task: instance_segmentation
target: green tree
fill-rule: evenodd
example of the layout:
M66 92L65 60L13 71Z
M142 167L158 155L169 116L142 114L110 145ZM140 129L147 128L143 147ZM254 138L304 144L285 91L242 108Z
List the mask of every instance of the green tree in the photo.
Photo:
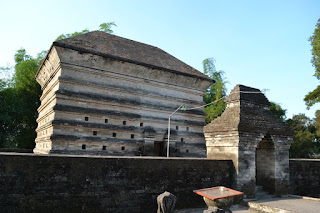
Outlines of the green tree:
M290 149L290 157L293 158L309 158L318 153L318 138L316 135L316 128L315 128L313 120L312 120L303 114L297 114L299 115L294 115L292 118L287 120L286 122L294 131L294 135L292 143Z
M65 34L62 34L57 37L56 40L59 40L68 38L79 35L84 34L90 32L88 29L84 29L84 30L77 32Z
M0 79L0 147L23 148L33 148L36 135L35 130L37 126L36 119L38 115L37 110L40 104L39 100L41 93L40 87L34 78L35 75L47 52L43 51L34 58L26 53L26 49L19 49L14 56L15 64L12 78ZM114 33L111 29L112 26L116 26L114 22L107 23L100 24L100 31L110 33ZM90 30L86 29L81 31L68 34L63 34L58 37L57 40L71 37L89 32ZM1 77L12 69L8 67L0 67Z
M317 110L315 114L316 114L316 116L314 124L316 131L317 138L318 136L320 139L320 110Z
M209 123L216 118L222 114L226 107L226 104L224 100L226 96L226 85L225 87L226 82L224 78L224 74L226 74L221 70L217 71L215 65L215 60L212 58L208 58L203 61L203 67L204 73L216 81L211 87L209 87L205 94L203 98L203 101L208 104L214 102L214 103L207 106L204 110L207 115L206 120L205 118L206 123Z
M118 26L113 22L106 22L108 23L104 23L100 24L99 28L99 32L100 31L112 34L113 32L114 31L110 28L113 26Z
M99 31L100 31L112 34L113 33L112 26L118 26L113 22L106 22L108 23L103 23L99 25ZM90 32L88 29L84 29L84 30L77 32L72 33L64 34L59 35L56 40L59 40L68 38L79 35L84 34Z
M21 105L19 105L17 91L13 88L5 88L0 91L0 143L0 147L15 147L14 145L14 141L19 131L19 118L18 114L21 109Z
M34 79L34 77L43 58L43 53L36 58L27 55L25 49L19 49L14 56L15 61L14 74L13 78L8 82L12 81L9 85L6 81L4 86L0 92L0 104L1 102L0 115L1 136L0 146L5 147L34 148L35 131L36 125L37 109L39 106L39 100L41 92L40 87Z
M286 111L285 109L281 109L283 108L278 104L274 102L270 102L271 105L270 108L271 111L275 117L283 122L287 121L286 120Z
M312 57L311 62L312 64L315 68L315 72L314 76L319 80L320 80L320 19L319 19L316 25L316 27L313 34L309 39L309 40L311 43L312 48L311 53L312 51ZM307 95L305 96L304 100L308 108L309 108L315 104L315 103L320 102L320 84L318 87Z

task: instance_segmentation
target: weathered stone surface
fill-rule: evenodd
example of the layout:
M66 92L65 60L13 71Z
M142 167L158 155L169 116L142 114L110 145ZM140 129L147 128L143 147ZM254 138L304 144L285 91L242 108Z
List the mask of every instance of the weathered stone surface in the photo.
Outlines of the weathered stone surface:
M290 194L294 194L303 196L307 196L311 197L320 198L320 160L318 159L290 159Z
M216 207L211 206L209 207L208 208L208 209L203 211L203 213L232 213L232 211L230 210L226 210Z
M255 184L262 185L265 190L274 194L279 195L287 194L289 186L289 149L293 135L293 131L282 122L275 118L269 109L270 103L260 90L241 85L237 85L231 92L227 100L227 107L222 115L203 128L206 140L207 152L208 158L219 159L232 159L234 163L236 171L236 188L244 193L249 197L255 197Z
M231 160L221 160L181 158L120 157L58 155L12 154L0 154L0 212L78 212L110 212L117 213L130 212L153 213L157 211L156 197L164 191L169 191L179 198L176 205L176 209L202 207L204 203L201 197L193 193L194 189L223 185L230 188L233 180L233 165Z
M113 157L53 155L45 155L0 153L0 206L1 212L111 212L134 212L153 213L157 211L157 205L155 201L158 195L165 190L172 192L178 197L176 209L203 207L203 199L194 193L194 189L223 185L227 187L232 187L234 179L234 168L231 160L193 159L171 158L127 157ZM320 185L320 160L309 160L291 159L290 164L290 193L314 197L320 197L319 191Z
M217 212L222 210L228 212L230 208L233 204L233 198L225 198L213 200L209 199L205 197L203 197L203 198L205 202L208 207L208 210L216 211Z
M158 206L157 213L173 213L174 211L175 205L177 201L177 200L176 196L171 193L166 191L167 192L165 192L161 194L157 197L157 202Z
M180 74L195 76L199 78L203 78L207 80L212 80L202 73L179 60L162 50L158 48L149 45L134 41L110 34L99 31L95 31L81 35L73 37L68 39L64 39L54 42L53 45L78 51L84 53L89 53L127 62L133 63L145 66L152 68L157 67L155 68L162 69L168 71L182 73Z
M214 81L207 76L158 48L138 42L97 31L54 42L36 77L43 91L39 112L35 153L42 154L56 153L114 155L137 155L164 156L166 148L166 137L168 116L183 103L191 107L203 105L202 96L206 90ZM184 111L178 111L171 120L171 131L178 132L172 139L170 156L195 157L205 157L206 153L204 136L202 131L205 115L202 109ZM153 129L152 133L145 128ZM183 142L176 146L176 142Z

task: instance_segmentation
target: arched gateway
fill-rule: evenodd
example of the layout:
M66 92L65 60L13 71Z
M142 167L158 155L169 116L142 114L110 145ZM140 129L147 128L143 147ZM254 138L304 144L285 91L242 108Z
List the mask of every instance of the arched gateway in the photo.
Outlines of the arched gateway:
M278 195L283 195L288 193L289 183L289 150L293 135L293 131L282 122L275 118L269 109L270 103L260 90L241 85L237 85L231 92L227 100L227 107L222 115L203 128L206 140L207 152L207 157L215 159L232 159L234 163L236 175L235 188L244 192L250 198L255 197L255 191L256 185L261 185L265 191Z

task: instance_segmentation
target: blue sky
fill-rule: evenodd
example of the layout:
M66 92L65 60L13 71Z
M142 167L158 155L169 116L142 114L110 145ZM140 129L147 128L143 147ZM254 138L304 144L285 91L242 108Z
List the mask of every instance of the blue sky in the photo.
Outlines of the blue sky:
M58 35L82 30L86 28L90 30L96 30L101 23L114 21L118 26L113 28L115 34L127 38L159 47L202 72L202 61L206 58L211 57L215 58L217 69L223 70L226 74L228 93L237 83L261 89L268 89L266 94L269 100L279 103L287 112L287 117L300 113L304 113L310 117L314 117L314 113L320 107L319 103L307 111L303 100L304 96L315 88L319 83L313 75L314 69L311 63L311 48L308 38L312 35L317 21L320 17L320 1L313 0L287 1L260 0L252 1L238 1L170 0L144 1L140 0L130 1L115 0L67 1L16 1L12 0L1 2L0 66L13 65L13 55L21 47L25 48L30 55L34 56L43 50L47 50Z

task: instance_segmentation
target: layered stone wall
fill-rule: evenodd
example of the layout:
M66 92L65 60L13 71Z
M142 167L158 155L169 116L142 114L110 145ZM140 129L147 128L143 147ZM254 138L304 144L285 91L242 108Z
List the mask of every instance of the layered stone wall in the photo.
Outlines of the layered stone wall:
M320 198L320 160L310 159L291 159L290 162L290 187L291 185L290 192L291 194L295 194L303 196L308 196L313 197Z
M43 91L40 102L37 132L36 145L34 152L38 154L73 154L116 155L137 156L141 155L152 156L165 156L167 147L168 123L168 118L170 114L183 104L191 108L203 105L203 95L207 89L214 81L205 75L158 48L98 31L54 42L36 76L36 80L40 84ZM178 111L171 120L171 131L169 147L171 157L206 157L205 141L202 130L204 124L205 114L201 108L184 111Z
M207 152L207 157L214 159L232 159L237 173L236 178L236 189L243 191L248 198L255 198L256 185L261 185L265 191L278 195L284 195L288 194L289 184L289 150L293 134L292 130L282 122L275 118L269 108L270 104L268 100L260 90L242 85L236 85L229 95L226 101L227 107L222 115L204 127L204 132L206 140Z
M218 160L187 158L158 158L136 157L101 157L87 156L45 155L2 153L0 157L0 206L1 212L125 212L156 212L156 197L165 191L169 191L178 197L177 208L195 207L204 206L202 197L193 193L194 189L223 185L227 187L232 187L234 168L231 160Z

